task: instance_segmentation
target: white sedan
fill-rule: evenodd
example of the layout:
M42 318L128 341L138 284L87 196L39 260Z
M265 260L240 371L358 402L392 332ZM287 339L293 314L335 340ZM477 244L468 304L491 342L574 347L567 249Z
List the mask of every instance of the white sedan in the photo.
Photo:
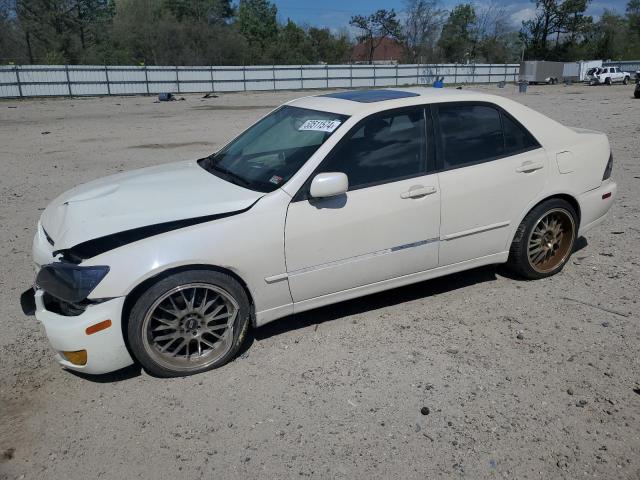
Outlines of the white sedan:
M153 167L96 180L58 196L42 213L32 249L38 272L35 285L21 297L24 313L34 314L45 329L59 362L68 368L97 375L139 362L153 376L183 376L218 367L233 359L249 329L298 312L488 264L506 263L524 279L538 279L558 273L571 255L576 238L604 220L616 194L609 141L603 133L566 127L510 99L467 91L432 89L397 89L332 93L293 100L268 114L218 152L204 159Z

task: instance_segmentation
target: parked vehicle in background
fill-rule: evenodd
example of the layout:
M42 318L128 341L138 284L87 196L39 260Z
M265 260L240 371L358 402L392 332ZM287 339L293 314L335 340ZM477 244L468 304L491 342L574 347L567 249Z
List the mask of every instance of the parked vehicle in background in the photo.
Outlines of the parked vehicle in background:
M526 61L520 63L519 81L525 81L531 84L545 83L548 84L556 84L563 80L565 64L562 62L538 61Z
M601 84L610 85L614 83L622 83L627 86L631 78L631 74L628 72L622 71L617 67L610 67L593 68L588 73L585 81L590 85L596 85Z
M593 69L597 68L597 67L601 68L603 64L602 60L586 60L584 61L580 61L576 63L579 65L579 78L578 80L582 82L586 80L587 74Z

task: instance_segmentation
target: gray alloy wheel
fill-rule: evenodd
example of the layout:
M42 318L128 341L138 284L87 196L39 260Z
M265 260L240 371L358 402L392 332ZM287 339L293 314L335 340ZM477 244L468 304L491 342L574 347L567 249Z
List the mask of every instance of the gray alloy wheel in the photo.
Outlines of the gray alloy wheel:
M187 376L222 366L233 358L239 349L246 335L251 319L251 306L246 292L236 279L225 273L208 270L190 270L170 275L153 284L137 298L128 317L127 338L132 354L150 374L162 377Z
M174 370L182 370L187 371L204 368L214 363L228 353L233 343L233 326L238 310L238 304L229 293L216 286L200 283L194 283L176 287L158 298L148 311L143 322L143 345L148 355L161 366Z

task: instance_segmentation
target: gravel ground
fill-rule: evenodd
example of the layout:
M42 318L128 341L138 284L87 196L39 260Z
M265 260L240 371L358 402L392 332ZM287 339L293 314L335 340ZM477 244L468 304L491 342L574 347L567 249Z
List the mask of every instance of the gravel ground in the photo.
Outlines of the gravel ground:
M227 94L210 100L187 94L185 101L157 104L152 97L0 101L0 243L0 329L0 479L8 478L241 478L588 478L640 478L640 332L638 327L640 279L640 164L640 102L632 99L633 87L538 86L519 96L513 86L478 88L512 97L568 125L607 131L613 146L619 194L609 219L585 238L561 275L534 283L515 280L496 267L473 270L290 317L256 330L242 356L221 369L192 377L169 380L156 379L135 368L100 377L84 377L58 367L38 322L22 315L17 297L32 282L31 241L40 211L57 194L81 182L123 170L206 155L277 104L307 92Z

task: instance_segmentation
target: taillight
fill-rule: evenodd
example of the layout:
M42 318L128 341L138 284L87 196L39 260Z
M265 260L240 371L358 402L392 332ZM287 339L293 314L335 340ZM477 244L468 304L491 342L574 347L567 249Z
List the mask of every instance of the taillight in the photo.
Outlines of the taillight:
M604 174L602 179L603 181L609 179L611 176L613 165L613 160L612 153L611 153L607 164L605 169Z

